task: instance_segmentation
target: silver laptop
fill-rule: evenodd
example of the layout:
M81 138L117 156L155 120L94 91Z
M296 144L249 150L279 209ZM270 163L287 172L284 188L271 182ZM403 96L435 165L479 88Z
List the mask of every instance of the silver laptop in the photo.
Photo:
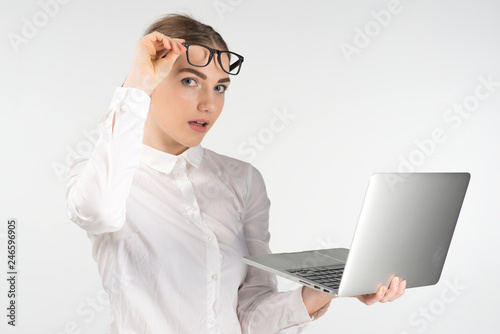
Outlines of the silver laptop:
M343 248L316 250L293 253L270 254L246 256L242 260L248 264L334 296L352 296L377 292L380 285L388 286L392 277L397 276L407 281L407 288L434 285L439 281L470 178L470 173L376 173L371 176L367 191L350 250Z

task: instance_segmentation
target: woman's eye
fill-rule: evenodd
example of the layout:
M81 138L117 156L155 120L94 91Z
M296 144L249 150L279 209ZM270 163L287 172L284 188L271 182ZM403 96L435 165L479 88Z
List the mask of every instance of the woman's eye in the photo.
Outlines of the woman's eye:
M227 86L223 85L217 85L215 88L216 91L220 93L224 93L227 89Z
M188 86L192 86L196 85L196 80L192 78L185 78L181 80L182 83Z

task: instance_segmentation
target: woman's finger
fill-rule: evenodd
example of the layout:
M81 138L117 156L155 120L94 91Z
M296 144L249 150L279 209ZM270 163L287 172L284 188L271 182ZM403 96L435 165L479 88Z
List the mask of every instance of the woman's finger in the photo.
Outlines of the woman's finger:
M380 286L376 293L357 296L356 296L360 301L369 306L381 300L385 294L388 288L384 286Z
M360 301L369 306L377 302L385 303L387 302L391 302L402 296L404 294L406 287L406 280L401 280L397 277L393 277L388 288L384 286L380 286L376 293L356 296Z
M406 280L404 280L400 282L398 286L398 290L396 294L388 301L391 302L400 297L404 294L406 287Z
M166 57L171 50L172 52L176 54L180 54L187 51L187 48L182 44L186 41L182 39L170 39L170 46L172 47L166 50L164 49L160 52L158 52L159 59L162 59Z
M397 277L393 277L389 285L389 287L386 293L380 301L381 303L385 303L389 301L395 296L396 296L398 291L399 285L399 278Z
M183 44L185 41L184 39L172 39L173 42L176 43L179 49L179 53L182 53L188 50L187 49Z
M179 39L175 40L157 31L155 31L143 37L144 42L150 42L149 47L150 45L150 54L152 57L155 56L154 59L155 60L161 57L166 51L171 50L176 54L181 53L181 49L179 46Z

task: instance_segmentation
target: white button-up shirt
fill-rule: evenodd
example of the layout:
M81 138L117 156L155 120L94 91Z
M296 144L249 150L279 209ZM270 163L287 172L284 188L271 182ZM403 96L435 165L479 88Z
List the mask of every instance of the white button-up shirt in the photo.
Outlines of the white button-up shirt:
M149 333L153 334L166 333L198 334L203 333L297 333L312 320L303 303L300 289L277 293L275 276L255 268L248 267L241 261L244 255L270 253L268 225L269 202L262 177L258 171L248 163L217 154L200 146L194 147L177 156L162 152L142 144L145 122L149 109L150 97L139 89L116 88L110 108L99 123L100 137L90 158L76 159L68 176L67 189L67 208L69 217L86 231L92 242L92 249L105 290L110 297L111 317L111 333L130 334ZM316 318L324 313L325 309L317 313ZM112 128L113 115L116 123Z

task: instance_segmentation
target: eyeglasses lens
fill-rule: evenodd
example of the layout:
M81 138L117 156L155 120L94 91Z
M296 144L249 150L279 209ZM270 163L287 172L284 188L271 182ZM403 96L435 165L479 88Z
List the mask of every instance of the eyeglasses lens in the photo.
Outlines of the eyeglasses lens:
M208 65L208 64L210 60L210 50L202 46L198 45L189 45L187 52L187 55L188 61L191 65L196 66L202 67Z
M207 66L210 61L210 50L204 46L198 45L189 45L187 52L187 58L189 63L194 66L202 67ZM239 56L231 52L227 51L220 51L220 64L223 70L231 74L238 74L240 69L241 61ZM214 54L213 57L218 58L217 54Z

